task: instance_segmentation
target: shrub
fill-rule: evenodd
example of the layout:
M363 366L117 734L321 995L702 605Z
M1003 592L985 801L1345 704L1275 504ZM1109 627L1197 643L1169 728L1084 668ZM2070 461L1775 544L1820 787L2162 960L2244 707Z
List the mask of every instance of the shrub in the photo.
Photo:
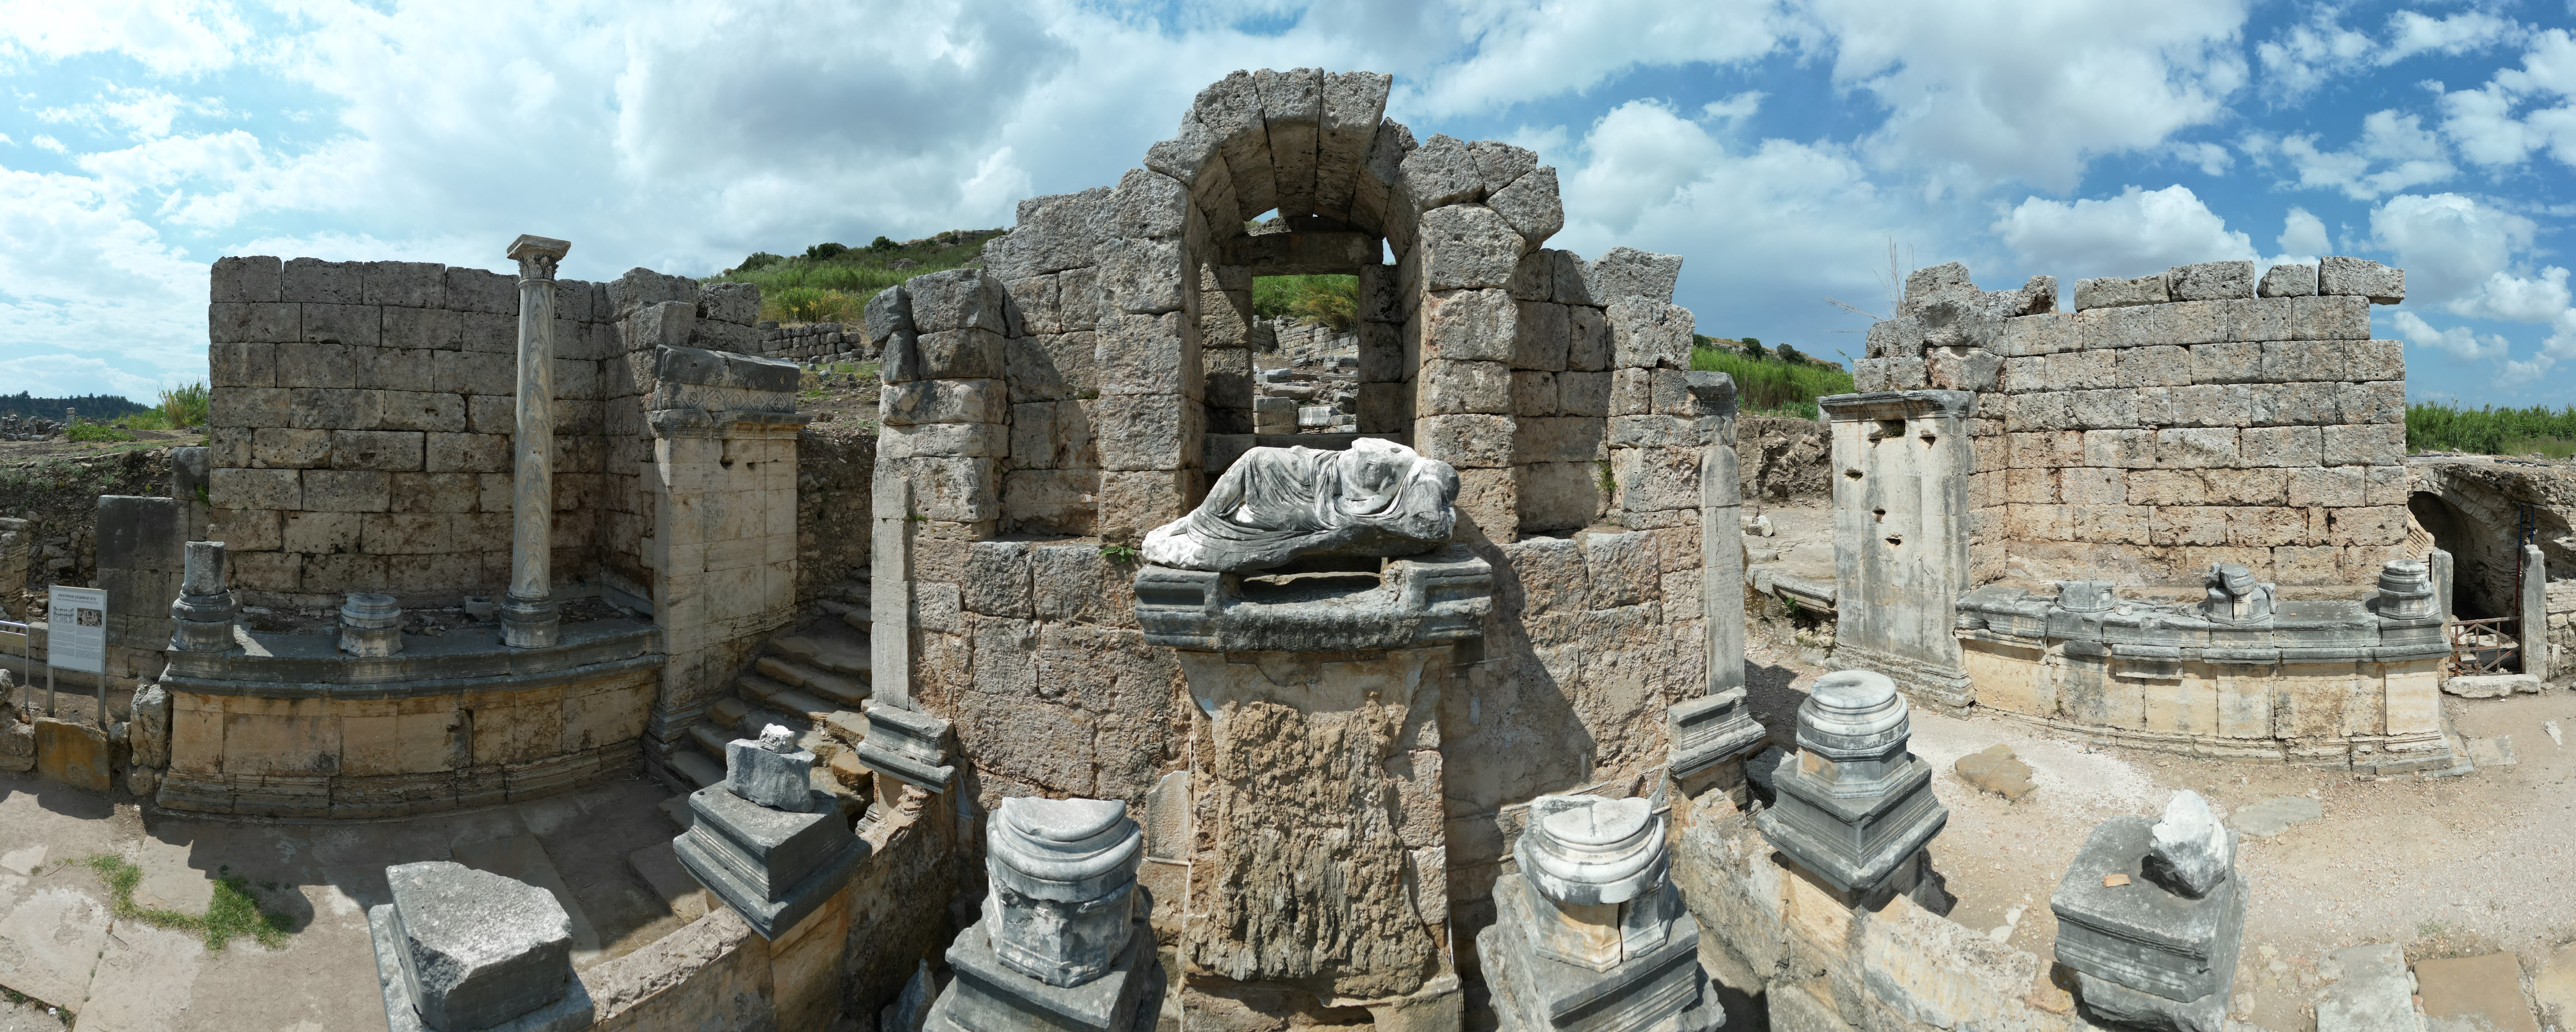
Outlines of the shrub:
M1748 337L1740 338L1739 342L1747 355L1757 359L1765 357L1765 347L1758 338Z
M2451 451L2484 454L2521 455L2536 452L2562 458L2576 451L2576 405L2555 412L2539 406L2522 409L2482 407L2467 410L2442 401L2409 404L2406 414L2407 446L2410 451Z
M849 250L846 246L838 243L822 243L807 247L805 256L808 260L817 261L826 260L842 254Z
M1783 343L1774 347L1773 351L1781 361L1793 364L1801 364L1807 362L1807 357L1791 345Z
M750 273L765 269L786 260L783 256L764 252L755 252L745 258L743 262L733 269L728 271L727 275Z
M1254 280L1253 303L1255 315L1262 318L1300 318L1328 325L1338 332L1349 332L1356 324L1357 277L1349 275L1312 275L1301 276L1260 277Z
M203 381L159 391L159 412L167 428L176 429L205 426L208 422L210 411L210 390Z
M133 434L123 429L110 425L85 421L80 421L72 425L67 432L67 439L74 442L119 442L136 440Z
M762 316L783 322L804 323L840 320L858 311L863 302L846 292L806 286L797 286L771 293L763 293Z
M1692 351L1692 370L1727 372L1737 384L1740 409L1748 413L1770 413L1814 419L1821 415L1814 401L1819 396L1852 392L1856 388L1852 376L1839 368L1742 355L1714 346L1697 346ZM1757 342L1747 339L1748 349Z

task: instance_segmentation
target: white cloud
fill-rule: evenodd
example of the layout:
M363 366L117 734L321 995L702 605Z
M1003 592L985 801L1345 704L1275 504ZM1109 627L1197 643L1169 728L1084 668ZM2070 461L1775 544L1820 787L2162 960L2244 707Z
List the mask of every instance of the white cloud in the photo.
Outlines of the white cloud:
M230 4L215 0L82 0L76 3L0 3L0 71L9 65L99 53L120 53L165 74L190 75L230 66L253 34Z
M2231 229L2188 188L2179 184L2150 192L2131 185L2118 196L2099 200L2079 199L2070 204L2033 196L2025 200L1990 227L2026 265L2054 273L2064 280L2097 276L2134 276L2163 271L2168 266L2218 260L2249 260L2258 257L2248 235Z
M2510 349L2504 337L2491 335L2481 341L2467 327L2454 327L2448 330L2437 330L2412 312L2400 311L2393 316L2393 324L2406 343L2415 348L2437 350L2459 361L2504 358Z
M2469 160L2493 169L2520 165L2532 152L2546 149L2559 162L2576 167L2576 103L2566 103L2576 96L2576 38L2563 28L2535 34L2522 58L2522 67L2502 69L2480 88L2442 93L2439 102L2444 112L2443 131ZM2560 101L2559 107L2542 107L2551 96ZM2528 103L2533 107L2518 118L2514 112Z
M2445 305L2449 310L2465 316L2526 323L2547 323L2557 319L2569 309L2572 297L2568 285L2569 269L2551 265L2530 276L2493 272L2473 293Z
M1701 0L1677 3L1666 0L1559 0L1530 5L1470 0L1465 11L1434 11L1432 5L1383 4L1388 9L1422 8L1424 21L1456 19L1455 28L1469 32L1475 49L1455 64L1436 72L1415 93L1414 106L1433 116L1496 110L1517 102L1593 89L1616 75L1638 68L1698 63L1725 64L1760 57L1778 47L1794 26L1774 0Z
M2386 66L2419 54L2437 52L2449 56L2457 56L2519 38L2523 29L2517 22L2480 11L2467 11L2440 18L2434 18L2415 11L2402 11L2390 17L2390 43L2376 55L2376 63Z
M2167 152L2178 161L2196 166L2205 175L2213 177L2223 176L2233 164L2234 156L2224 145L2207 142L2175 142L2168 145Z
M2330 4L2313 7L2308 22L2293 27L2254 48L2270 92L2284 102L2297 102L2330 81L2375 67L2387 67L2428 52L2457 56L2521 38L2525 29L2513 20L2471 10L2438 19L2415 11L2401 11L2389 17L2385 43L2340 24L2341 9Z
M2537 227L2532 220L2456 193L2393 196L2370 213L2374 246L2395 254L2397 264L2408 271L2409 302L2468 303L2496 273L2508 271L2516 254L2530 250Z
M2302 207L2293 206L2286 214L2284 231L2275 241L2283 251L2290 254L2323 255L2332 249L2323 221Z
M2090 156L2157 149L2174 131L2224 118L2226 99L2244 83L2247 72L2237 41L2247 7L2236 0L2171 0L2143 18L2132 5L2010 2L1890 4L1858 0L1817 0L1810 12L1835 38L1835 81L1865 89L1891 111L1885 125L1869 137L1873 156L1883 167L1928 168L1936 180L1980 193L1998 179L2016 179L2058 192L2074 189Z
M2289 135L2275 139L2263 133L2248 134L2242 146L2260 163L2268 165L2275 155L2288 161L2298 173L2297 186L2310 189L2335 189L2356 200L2369 200L2412 187L2442 181L2456 174L2437 136L2422 127L2420 117L2390 109L2365 116L2361 138L2340 151L2323 151L2316 146L2317 134Z
M1550 243L1592 256L1618 244L1686 255L1680 294L1703 299L1697 308L1701 332L1722 336L1751 333L1769 340L1786 334L1807 351L1832 359L1838 346L1858 351L1858 343L1824 336L1826 328L1852 322L1821 299L1829 293L1868 308L1884 308L1875 276L1886 265L1888 240L1956 239L1960 234L1927 224L1914 206L1874 185L1865 166L1843 148L1773 139L1740 149L1727 146L1709 127L1659 103L1640 101L1622 105L1595 123L1578 151L1581 161L1560 173L1567 209L1567 228Z

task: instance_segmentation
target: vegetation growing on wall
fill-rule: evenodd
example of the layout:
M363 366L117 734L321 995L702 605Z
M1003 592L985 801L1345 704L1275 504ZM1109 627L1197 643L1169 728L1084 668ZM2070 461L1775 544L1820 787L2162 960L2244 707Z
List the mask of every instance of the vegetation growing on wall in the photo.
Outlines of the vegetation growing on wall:
M1350 332L1357 323L1357 277L1352 275L1307 275L1256 278L1253 283L1253 304L1255 316L1266 319L1295 318L1327 325L1337 332Z
M1691 365L1692 370L1730 373L1738 386L1740 411L1749 415L1773 415L1812 419L1821 417L1815 399L1821 396L1855 391L1853 375L1838 366L1803 356L1785 344L1764 349L1750 337L1737 347L1734 342L1700 336L1695 339Z
M2410 403L2406 413L2407 447L2410 452L2445 451L2518 456L2537 453L2561 460L2576 456L2576 405L2553 412L2541 405L2522 409L2483 407L2469 409L2442 402Z
M1005 229L947 231L931 237L899 243L882 236L862 248L827 242L807 247L802 255L788 256L759 252L746 257L741 264L703 282L748 282L759 286L762 296L761 319L789 323L852 321L860 317L867 300L880 290L920 275L977 264L984 243Z

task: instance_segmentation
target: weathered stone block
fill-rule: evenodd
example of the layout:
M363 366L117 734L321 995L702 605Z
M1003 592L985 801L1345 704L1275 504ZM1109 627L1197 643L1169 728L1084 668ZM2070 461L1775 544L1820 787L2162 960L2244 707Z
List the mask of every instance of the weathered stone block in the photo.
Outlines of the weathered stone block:
M2404 381L2400 380L2335 384L2338 416L2336 422L2347 424L2375 424L2402 423L2405 418L2406 395Z
M1584 267L1582 280L1589 303L1605 306L1624 297L1640 297L1653 302L1667 302L1671 300L1683 261L1682 256L1651 253L1623 246L1615 247Z
M1008 332L1007 310L1009 295L1001 280L983 269L959 269L916 276L904 284L914 329L925 334L951 330L980 329L997 335Z
M2161 304L2170 300L2164 274L2129 278L2114 277L2082 279L2077 282L2074 297L2075 308L2079 312L2092 309Z
M1514 467L1515 488L1519 504L1518 523L1523 532L1572 530L1591 525L1600 518L1604 500L1601 488L1602 471L1596 461L1572 462L1534 462Z
M1417 449L1422 456L1443 461L1460 468L1494 468L1511 466L1514 460L1515 421L1509 415L1427 415L1416 421Z
M2255 297L2254 263L2250 261L2222 261L2172 267L2165 273L2168 298L2177 302L2223 300Z
M570 919L550 891L445 860L391 866L386 872L392 904L376 909L386 914L392 957L400 966L401 999L431 1029L480 1029L494 1027L563 999L573 984Z
M1524 250L1533 252L1564 225L1564 211L1559 194L1556 171L1553 166L1540 166L1518 177L1511 185L1491 194L1486 202L1521 236Z
M2159 466L2167 468L2200 468L2231 467L2239 464L2238 431L2232 428L2176 428L2157 431L2156 443Z
M209 491L213 506L217 508L257 510L299 510L305 507L305 494L299 472L291 469L243 469L218 467L209 472Z
M1422 315L1424 331L1421 359L1426 360L1463 360L1508 362L1515 356L1519 334L1519 305L1511 300L1507 291L1495 289L1430 292L1424 297Z
M282 509L302 509L314 512L384 512L390 508L390 480L387 472L375 471L313 469L302 471L302 504L261 506Z
M2318 294L2323 295L2368 297L2373 304L2395 304L2403 302L2405 294L2404 270L2385 267L2378 262L2342 256L2327 256L2320 261L2318 276Z
M1509 222L1491 209L1476 205L1455 204L1426 211L1420 222L1420 245L1424 250L1422 281L1425 290L1495 289L1504 291L1506 298L1522 248L1522 238Z
M1634 294L1612 302L1605 310L1611 345L1611 367L1688 369L1695 325L1689 310L1664 302L1651 301Z
M2329 425L2321 428L2322 464L2330 466L2402 466L2405 453L2405 432L2402 422L2366 425Z
M881 421L889 425L914 425L932 423L972 422L999 423L1007 420L1007 391L1002 381L990 379L972 380L932 380L890 385L881 393Z
M1418 416L1462 414L1507 414L1511 413L1510 366L1503 361L1425 361L1416 388L1416 409Z
M1123 314L1103 316L1096 334L1097 343L1093 358L1099 392L1105 395L1128 394L1198 394L1200 378L1188 375L1201 359L1186 314L1177 311L1154 315Z
M2311 426L2286 427L2248 428L2240 432L2240 452L2242 460L2247 465L2269 467L2312 467L2318 464L2320 453L2318 428Z
M2280 264L2267 269L2261 277L2256 296L2267 298L2280 297L2314 296L2318 286L2318 266L2303 264Z

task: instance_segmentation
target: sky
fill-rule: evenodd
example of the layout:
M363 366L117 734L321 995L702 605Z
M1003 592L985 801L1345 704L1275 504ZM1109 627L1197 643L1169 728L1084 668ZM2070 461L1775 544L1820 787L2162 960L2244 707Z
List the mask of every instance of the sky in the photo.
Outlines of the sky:
M2576 202L2576 0L2466 3L2019 0L1341 1L1128 5L1047 0L490 2L0 2L0 394L134 396L205 377L207 266L225 254L432 261L505 270L504 246L521 232L572 240L565 276L604 280L633 267L709 276L755 252L1009 225L1018 198L1111 184L1173 129L1199 89L1237 68L1373 69L1396 77L1387 113L1416 132L1522 143L1558 169L1568 224L1551 243L1591 257L1619 244L1685 256L1677 297L1707 334L1787 343L1829 359L1856 356L1869 316L1888 314L1890 271L1959 260L1991 291L2032 277L2136 276L2195 261L2367 256L2408 270L2406 303L2374 307L2374 336L2406 342L2410 399L2519 406L2576 404L2576 322L2567 231Z

